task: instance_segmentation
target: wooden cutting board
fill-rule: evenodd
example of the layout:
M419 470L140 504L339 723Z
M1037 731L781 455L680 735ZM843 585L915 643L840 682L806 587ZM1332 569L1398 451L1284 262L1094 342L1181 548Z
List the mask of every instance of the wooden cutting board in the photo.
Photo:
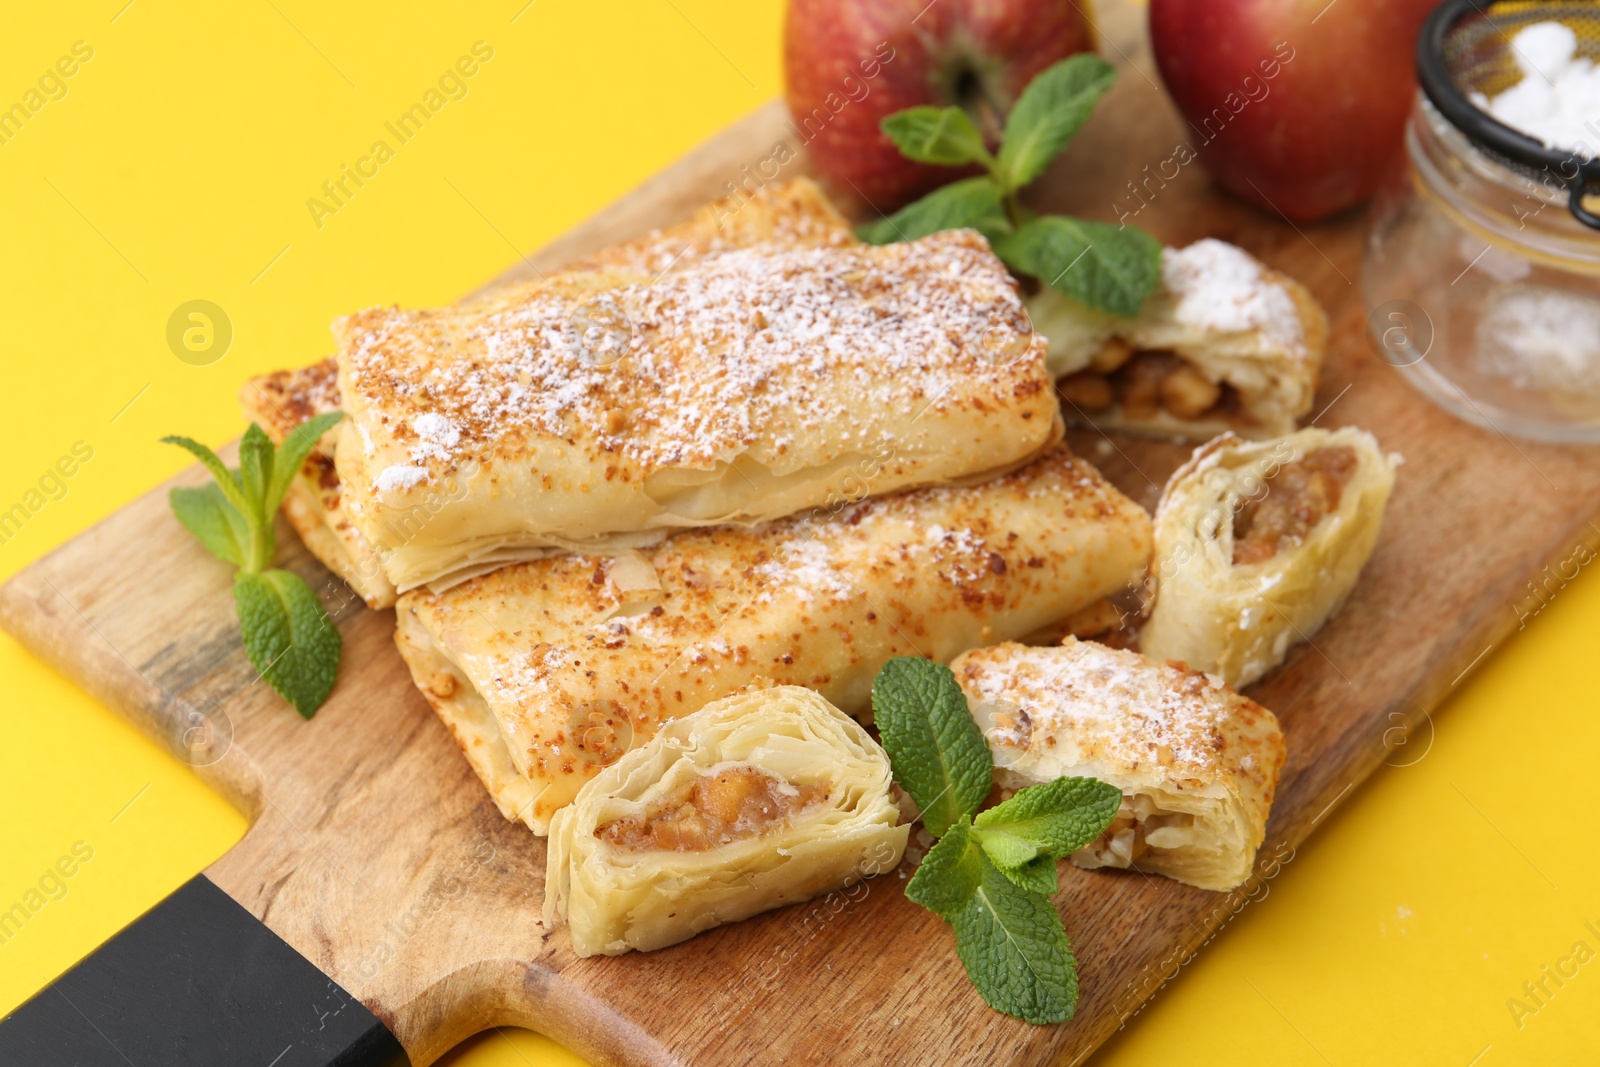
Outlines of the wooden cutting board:
M417 692L392 644L393 614L366 610L279 524L280 562L319 588L345 639L344 665L331 701L307 723L255 679L237 639L227 567L208 556L170 516L162 486L22 572L0 590L0 622L38 655L178 752L252 820L243 840L206 872L211 879L389 1024L420 1067L471 1033L496 1025L523 1025L549 1034L597 1064L860 1062L996 1064L1081 1061L1259 889L1215 894L1136 874L1064 870L1058 902L1081 962L1079 1015L1067 1024L1037 1028L990 1011L967 984L946 927L902 896L906 867L838 896L764 915L656 953L582 960L540 925L546 844L501 817ZM1163 181L1161 165L1190 136L1158 89L1137 21L1124 15L1107 28L1107 53L1125 60L1117 88L1042 185L1034 206L1108 219L1141 207L1135 221L1172 245L1218 235L1305 282L1328 308L1334 329L1318 406L1321 425L1363 425L1405 458L1378 550L1344 612L1251 694L1280 715L1290 751L1256 878L1272 878L1332 807L1382 762L1407 762L1432 736L1426 714L1538 601L1529 580L1551 581L1578 543L1600 544L1600 466L1593 451L1522 443L1454 421L1415 394L1370 349L1357 282L1366 221L1361 214L1299 230L1218 194L1196 164ZM742 121L512 273L527 275L678 219L760 168L780 142L799 143L776 102ZM1075 432L1072 443L1147 507L1185 450L1175 446ZM782 167L782 178L810 172L803 159ZM285 352L286 366L321 355ZM172 484L199 484L197 468Z

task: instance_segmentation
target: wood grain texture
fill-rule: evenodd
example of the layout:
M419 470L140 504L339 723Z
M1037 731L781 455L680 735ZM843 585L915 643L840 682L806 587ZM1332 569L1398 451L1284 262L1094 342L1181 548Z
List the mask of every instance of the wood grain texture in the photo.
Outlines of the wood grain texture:
M193 729L215 741L197 772L253 820L243 840L207 872L219 885L389 1023L420 1067L475 1030L513 1023L546 1032L597 1064L856 1062L1011 1064L1081 1061L1254 894L1255 883L1224 896L1137 874L1064 870L1059 904L1082 965L1079 1016L1069 1024L1037 1028L989 1011L968 985L943 924L902 897L905 867L849 894L777 911L655 953L581 960L540 926L545 843L501 817L417 692L392 645L393 615L369 611L322 570L281 523L279 561L321 591L345 638L344 666L330 702L308 723L253 678L233 623L229 568L209 557L169 515L163 487L23 571L0 591L0 622L29 648L192 762ZM1365 426L1405 459L1378 550L1344 612L1251 694L1281 716L1290 752L1256 879L1273 876L1331 807L1384 760L1404 721L1418 722L1533 602L1528 580L1579 542L1599 543L1600 469L1591 451L1518 442L1456 422L1414 393L1369 348L1356 281L1366 221L1358 214L1299 232L1217 193L1195 164L1150 185L1136 222L1176 245L1210 234L1236 243L1307 284L1329 309L1334 334L1318 405L1322 424ZM1188 136L1159 91L1135 21L1123 16L1106 26L1108 54L1124 56L1124 75L1100 111L1042 184L1035 206L1109 219L1140 206L1128 191ZM511 273L525 276L687 215L792 137L777 103L752 115ZM1184 448L1074 431L1073 444L1148 507ZM172 484L200 483L197 469Z

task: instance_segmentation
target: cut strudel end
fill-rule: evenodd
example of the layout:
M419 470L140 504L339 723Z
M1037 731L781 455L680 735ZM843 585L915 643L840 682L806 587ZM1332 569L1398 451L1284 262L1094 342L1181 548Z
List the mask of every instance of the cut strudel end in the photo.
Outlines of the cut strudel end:
M688 221L602 250L565 268L562 272L628 270L654 275L739 247L760 244L797 247L836 247L857 243L847 223L812 181L803 179L767 185L748 197L722 199L701 209ZM333 462L337 430L326 434L287 491L282 510L313 555L346 580L373 609L394 605L396 591L380 564L380 553L349 520L342 502L342 486ZM307 367L270 373L250 380L240 394L245 413L277 442L312 416L340 408L336 363L332 357ZM428 516L426 506L395 521L383 534L383 551L409 538L411 528Z
M570 806L558 812L551 827L544 912L547 930L566 924L578 956L649 950L675 944L709 928L850 886L865 877L889 871L899 863L909 833L890 794L889 758L863 728L809 688L785 686L733 694L671 724L587 783Z
M1203 440L1230 429L1249 438L1275 437L1290 432L1312 404L1328 333L1326 315L1303 285L1265 267L1237 247L1206 238L1183 249L1164 249L1161 285L1135 318L1120 318L1090 310L1046 287L1027 301L1035 325L1049 340L1051 371L1058 377L1065 418L1076 423L1157 436Z
M399 589L450 581L555 550L613 550L650 544L674 528L770 520L834 500L871 463L870 493L987 478L1014 468L1049 448L1060 434L1060 412L1045 369L1045 343L1033 333L1013 280L979 233L951 231L894 245L730 251L651 279L627 271L577 272L467 307L430 311L372 309L337 322L339 388L345 412L335 459L353 522L374 543L401 516L429 510L413 535L383 558L385 573ZM425 504L453 482L464 491L434 511Z
M1092 776L1124 792L1123 808L1101 838L1070 857L1077 866L1134 868L1211 890L1228 890L1246 881L1261 843L1286 748L1274 715L1209 675L1069 637L1060 647L1007 644L969 651L951 665L995 758L997 783L1011 791L1065 776Z
M1331 431L1311 427L1273 442L1247 442L1228 434L1204 445L1168 480L1155 519L1157 545L1152 567L1156 598L1140 639L1143 652L1155 658L1180 660L1242 688L1282 662L1290 645L1309 639L1344 602L1373 550L1395 477L1396 457L1384 456L1372 434L1349 427Z
M811 686L851 714L869 716L871 682L884 661L918 653L946 663L964 649L1033 633L1141 580L1151 551L1147 515L1086 463L1060 447L1013 474L981 485L919 490L756 526L687 531L637 553L608 558L572 553L508 567L443 591L406 593L399 602L397 641L420 689L450 728L504 814L544 834L555 811L570 801L585 780L672 720L759 679Z

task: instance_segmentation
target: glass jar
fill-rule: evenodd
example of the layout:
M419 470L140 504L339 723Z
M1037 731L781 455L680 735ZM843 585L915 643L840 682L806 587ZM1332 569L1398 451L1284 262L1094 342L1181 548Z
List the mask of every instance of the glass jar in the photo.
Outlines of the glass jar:
M1362 278L1369 328L1380 355L1426 396L1461 418L1510 434L1561 442L1600 442L1600 233L1579 221L1570 207L1568 185L1552 176L1546 182L1507 166L1480 150L1421 93L1407 129L1405 165L1376 198Z

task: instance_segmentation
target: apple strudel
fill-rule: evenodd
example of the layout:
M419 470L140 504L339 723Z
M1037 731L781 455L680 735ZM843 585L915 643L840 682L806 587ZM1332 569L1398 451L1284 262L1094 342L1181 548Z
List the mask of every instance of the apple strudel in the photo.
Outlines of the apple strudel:
M995 758L997 783L1004 789L1017 790L1064 776L1091 776L1123 790L1124 802L1115 820L1099 839L1069 857L1076 866L1134 868L1214 891L1235 888L1248 878L1261 842L1285 754L1284 739L1272 713L1208 675L1070 637L1057 647L1033 647L1011 643L966 652L951 665Z
M655 275L739 247L764 244L792 247L837 247L856 243L849 226L814 183L803 178L780 184L769 184L747 198L719 200L701 209L691 220L608 248L568 266L564 271L622 269ZM305 463L284 498L283 513L310 550L328 568L341 576L374 609L392 607L397 593L380 564L379 552L350 521L344 506L341 483L333 459L338 432L329 431ZM307 418L340 408L336 361L331 357L307 367L252 378L240 393L245 412L277 443ZM404 540L417 517L410 516L391 530L383 550L394 540Z
M1217 675L1236 687L1246 686L1283 661L1290 645L1309 639L1344 602L1374 548L1395 477L1396 457L1385 456L1370 433L1347 427L1332 431L1310 427L1273 442L1247 442L1229 434L1203 445L1169 480L1155 514L1156 554L1151 564L1156 597L1140 639L1142 651L1153 658L1176 660Z
M544 916L547 930L566 925L579 957L662 948L713 927L852 885L859 879L891 870L901 861L909 830L890 795L891 773L887 755L860 725L808 688L785 686L733 694L671 724L587 783L571 805L556 814L550 834Z
M641 551L609 557L570 553L503 568L439 593L417 590L400 599L396 640L419 688L451 730L503 813L544 834L552 816L600 769L674 719L755 681L808 685L851 714L869 716L871 683L882 663L898 655L924 655L944 663L968 648L1031 634L1141 580L1151 552L1147 515L1084 461L1061 447L1021 470L982 485L917 490L756 526L687 531Z
M876 465L872 493L992 477L1043 453L1060 435L1059 409L1045 370L1044 341L1033 333L1013 280L979 233L950 231L900 245L730 251L652 279L623 270L573 273L467 307L432 311L373 308L337 322L340 396L345 411L335 460L353 523L371 543L455 478L465 487L383 558L385 574L401 590L449 582L556 550L610 551L653 543L671 529L774 519L829 501L864 462Z
M1206 238L1180 250L1169 248L1163 251L1162 283L1135 318L1120 318L1085 308L1047 287L1027 300L1036 327L1049 339L1050 360L1068 421L1147 435L1203 440L1229 430L1250 438L1271 438L1290 432L1312 404L1328 333L1326 315L1301 284L1264 266L1237 247Z

